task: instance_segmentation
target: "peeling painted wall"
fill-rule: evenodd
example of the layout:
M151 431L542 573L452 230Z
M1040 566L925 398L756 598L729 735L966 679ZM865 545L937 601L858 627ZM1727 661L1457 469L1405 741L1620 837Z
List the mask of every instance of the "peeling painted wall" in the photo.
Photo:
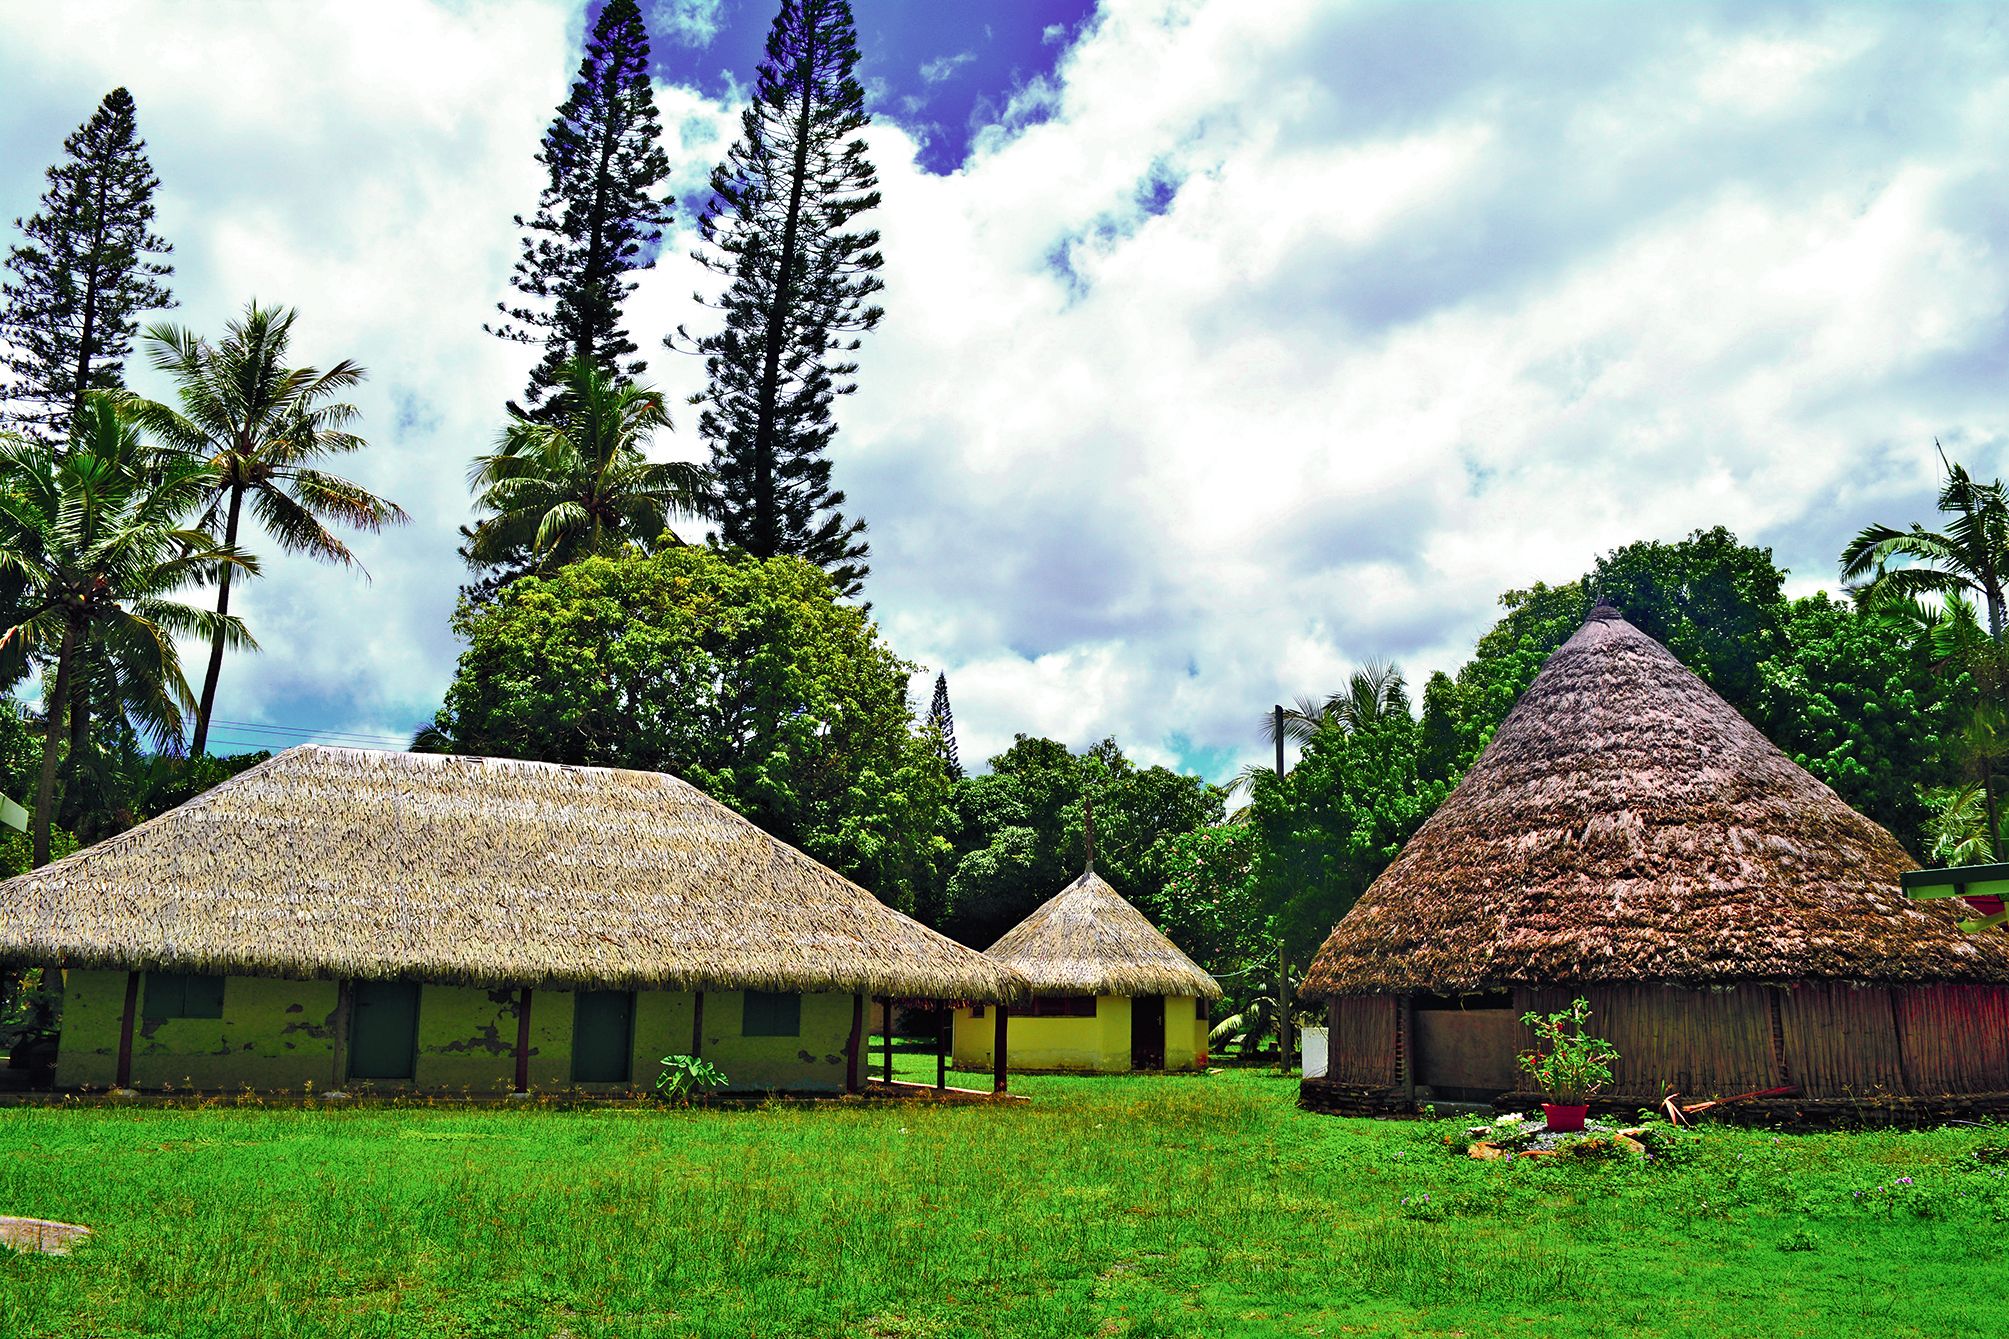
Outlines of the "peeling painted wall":
M132 1082L141 1088L300 1090L310 1083L323 1090L333 1086L338 994L336 982L231 977L225 988L221 1018L135 1019L132 1048ZM66 978L56 1082L62 1087L114 1085L127 975L124 971L69 971Z
M132 1080L140 1088L315 1090L464 1092L479 1095L507 1093L514 1085L519 991L429 984L420 991L414 1081L351 1083L338 1071L339 989L337 982L231 976L225 986L221 1019L134 1020ZM853 996L823 994L804 996L798 1037L745 1037L741 992L714 992L706 995L701 1053L727 1075L732 1091L841 1091L845 1083ZM114 1086L127 972L74 970L67 973L56 1083L67 1088ZM689 992L643 991L636 995L630 1083L578 1085L590 1091L651 1090L663 1056L692 1051L694 998ZM549 1091L572 1087L573 996L569 991L533 990L531 1006L530 1078L533 1088Z

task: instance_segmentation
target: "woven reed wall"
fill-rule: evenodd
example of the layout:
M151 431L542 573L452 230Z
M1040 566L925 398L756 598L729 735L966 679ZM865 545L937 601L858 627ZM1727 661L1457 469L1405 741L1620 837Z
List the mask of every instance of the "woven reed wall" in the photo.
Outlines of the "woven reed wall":
M1328 1079L1335 1083L1384 1085L1397 1083L1397 1039L1402 999L1395 996L1335 996L1328 1004Z
M1940 985L1893 992L1898 1034L1903 1044L1905 1073L1909 1089L1918 1096L2009 1091L2009 988L1994 986Z

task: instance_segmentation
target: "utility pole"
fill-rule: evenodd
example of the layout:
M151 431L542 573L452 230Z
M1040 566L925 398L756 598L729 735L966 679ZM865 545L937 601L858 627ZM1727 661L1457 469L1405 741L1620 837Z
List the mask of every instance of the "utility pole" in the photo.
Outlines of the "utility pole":
M1275 768L1276 774L1280 779L1285 775L1284 708L1280 703L1273 707L1273 734L1275 745Z

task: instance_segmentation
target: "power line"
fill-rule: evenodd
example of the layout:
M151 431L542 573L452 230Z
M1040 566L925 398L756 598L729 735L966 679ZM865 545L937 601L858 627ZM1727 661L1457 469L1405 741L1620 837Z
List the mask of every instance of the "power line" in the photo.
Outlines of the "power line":
M310 738L339 738L359 740L407 743L411 736L369 732L353 732L320 728L267 724L212 718L213 724L239 732L296 736Z

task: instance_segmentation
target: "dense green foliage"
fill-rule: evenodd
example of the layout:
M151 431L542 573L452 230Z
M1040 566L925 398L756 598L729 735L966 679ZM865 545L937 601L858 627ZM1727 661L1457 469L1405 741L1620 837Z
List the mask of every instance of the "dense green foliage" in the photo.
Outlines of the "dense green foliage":
M1004 1106L832 1103L718 1110L649 1104L588 1110L471 1108L0 1110L0 1203L97 1229L70 1259L0 1254L0 1315L18 1336L281 1334L307 1339L715 1336L1001 1336L1301 1339L1308 1335L1718 1339L1725 1334L1920 1339L2000 1333L2009 1284L1984 1261L2009 1205L1999 1128L1790 1136L1720 1127L1668 1141L1655 1159L1466 1159L1462 1122L1367 1122L1297 1111L1294 1078L1233 1070L1208 1077L1013 1078L1029 1102Z
M436 725L454 749L471 753L673 772L903 908L911 908L935 880L949 782L934 746L913 724L906 683L911 667L884 645L864 610L842 604L824 574L796 558L752 560L687 546L652 553L590 558L514 583L482 606L464 604L454 627L467 644Z
M990 772L958 782L954 789L954 860L941 913L944 928L963 942L984 948L1083 872L1085 850L1084 801L1092 801L1096 868L1120 893L1142 908L1163 908L1171 839L1219 821L1224 808L1221 791L1200 779L1157 766L1138 768L1110 738L1077 755L1057 741L1018 735L1012 747L990 760Z
M129 409L104 391L86 394L81 430L66 451L17 438L0 442L0 571L17 584L18 598L9 612L3 640L51 669L32 833L36 865L48 859L58 761L66 750L73 775L93 748L92 717L138 724L158 747L180 743L185 712L195 704L181 671L177 636L252 644L235 618L182 603L175 597L187 584L215 582L234 569L257 570L253 559L189 524L203 502L210 466L194 456L149 446L140 436Z
M844 0L781 0L738 140L711 178L712 199L701 218L699 261L731 282L721 301L724 328L697 341L708 374L699 429L711 448L722 497L721 538L760 558L789 553L822 566L846 595L857 595L867 571L863 521L842 516L844 493L831 487L832 402L852 390L857 333L875 328L883 312L866 302L883 287L877 231L853 229L854 220L880 200L861 133L870 122L854 69L859 55L850 7Z
M532 220L514 219L526 232L511 281L526 305L497 304L506 321L488 331L514 343L542 343L543 355L529 377L525 405L532 417L544 417L565 362L591 363L609 376L638 376L646 368L622 323L622 306L636 285L626 276L653 263L664 225L673 217L669 200L657 193L671 169L660 143L660 123L650 76L648 34L636 0L607 0L595 23L575 81L546 133L537 159L548 175Z
M64 141L65 160L50 168L36 214L16 222L24 240L10 249L6 263L14 277L0 285L0 363L10 375L0 389L0 404L12 403L14 426L52 443L69 437L87 391L120 389L124 363L141 313L175 305L164 281L173 271L163 260L172 246L151 230L157 181L137 132L135 103L123 86L108 93L88 121Z
M1295 765L1282 777L1256 773L1245 820L1254 835L1249 869L1250 891L1264 918L1265 936L1272 944L1281 939L1293 964L1305 965L1323 939L1449 790L1445 781L1425 778L1420 772L1421 730L1403 693L1396 711L1379 714L1359 727L1328 726L1307 742Z

